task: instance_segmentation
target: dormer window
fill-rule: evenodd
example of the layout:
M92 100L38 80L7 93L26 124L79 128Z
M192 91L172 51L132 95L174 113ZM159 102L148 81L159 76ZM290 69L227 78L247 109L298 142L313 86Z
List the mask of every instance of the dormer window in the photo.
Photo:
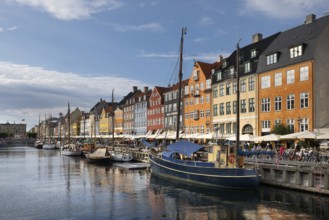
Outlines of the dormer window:
M244 72L247 73L251 71L251 64L252 63L248 62L244 64Z
M252 50L251 51L251 58L253 58L257 56L257 51L258 50L254 49Z
M227 61L224 61L222 65L224 69L225 68L227 67Z
M220 71L218 72L217 73L217 80L222 80L222 72Z
M267 59L267 65L271 65L272 64L277 63L278 59L278 53L275 53L271 54L266 57Z
M234 67L230 67L229 69L229 73L232 77L234 74Z
M302 45L298 45L298 46L290 48L290 58L294 58L297 57L302 56L303 52L303 47Z

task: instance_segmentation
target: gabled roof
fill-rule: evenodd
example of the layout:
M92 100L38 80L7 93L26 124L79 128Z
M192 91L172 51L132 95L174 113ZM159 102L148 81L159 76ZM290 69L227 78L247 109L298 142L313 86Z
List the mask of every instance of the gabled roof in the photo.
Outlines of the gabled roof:
M257 72L258 62L260 56L273 41L279 36L280 32L277 33L256 42L250 44L243 47L239 48L239 55L240 59L239 68L239 76L244 76L252 74L254 74ZM236 57L237 55L237 50L233 51L231 55L223 60L223 64L225 62L228 64L225 66L221 66L221 68L217 69L216 72L220 71L223 73L222 80L227 80L227 79L235 77L235 75L230 75L229 73L229 69L233 67L234 67L234 71L236 71L236 67L237 61ZM251 70L247 73L244 72L244 64L248 62L250 62L251 66L250 65ZM253 51L254 49L257 53L258 54L254 57L251 56L251 51ZM217 81L217 77L214 75L213 80L212 78L213 83Z
M275 69L313 59L314 57L315 48L317 47L316 41L323 31L329 24L329 17L328 15L315 20L310 23L306 23L298 26L286 31L282 32L271 44L261 56L259 62L259 67L258 71L261 72L267 71L273 69ZM300 45L302 44L304 48L303 55L292 59L290 57L290 53L289 48ZM274 53L278 53L278 62L270 65L266 65L266 56Z
M207 79L211 76L212 69L216 69L219 68L220 64L220 62L211 63L207 63L199 61L197 61L196 60L195 65L199 66L199 68L200 68Z

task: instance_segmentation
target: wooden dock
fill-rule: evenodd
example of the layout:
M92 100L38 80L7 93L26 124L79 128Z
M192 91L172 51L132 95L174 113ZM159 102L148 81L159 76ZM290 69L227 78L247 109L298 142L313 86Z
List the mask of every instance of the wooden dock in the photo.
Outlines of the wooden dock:
M112 165L129 170L142 169L146 169L150 168L150 164L148 163L134 163L127 162L123 163L115 163Z

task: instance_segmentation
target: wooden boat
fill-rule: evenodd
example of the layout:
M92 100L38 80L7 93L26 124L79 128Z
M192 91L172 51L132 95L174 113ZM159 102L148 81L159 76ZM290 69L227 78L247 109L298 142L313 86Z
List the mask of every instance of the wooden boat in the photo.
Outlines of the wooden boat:
M128 162L132 161L133 157L131 153L127 152L123 152L114 151L110 152L112 160L115 162Z
M70 142L70 110L70 106L68 102L68 126L67 124L68 130L68 139L67 137L68 144L65 145L61 147L61 154L65 155L66 156L81 156L82 152L80 148L77 144L71 143Z
M164 151L159 152L154 148L150 150L149 159L151 167L151 172L156 175L162 176L169 179L173 179L187 182L199 185L203 185L208 187L223 188L246 189L256 189L259 185L259 175L256 168L247 168L243 166L244 158L236 153L239 147L239 128L237 133L237 146L218 146L216 145L210 146L206 149L200 145L185 141L179 141L179 131L180 117L177 117L177 121L176 142L166 147ZM187 31L183 27L182 32L180 50L179 90L178 99L178 106L179 106L181 102L182 60L183 37ZM237 113L237 127L239 127L239 113ZM237 88L239 88L239 78L237 73ZM237 103L239 103L239 95L237 95ZM178 107L178 115L180 115L180 108ZM239 49L237 44L237 58ZM239 94L239 90L237 90L237 94Z
M67 156L81 156L82 152L80 148L75 144L71 143L72 144L67 144L62 147L61 148L61 154Z
M111 160L111 156L107 148L108 147L98 147L100 148L96 148L96 150L94 152L90 153L86 153L85 155L88 160L88 162L96 163L109 164Z

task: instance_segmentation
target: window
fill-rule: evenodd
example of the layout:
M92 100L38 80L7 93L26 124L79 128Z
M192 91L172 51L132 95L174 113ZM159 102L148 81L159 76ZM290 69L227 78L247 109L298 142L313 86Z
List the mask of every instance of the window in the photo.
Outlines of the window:
M222 80L222 72L220 71L218 72L217 73L217 81Z
M200 99L200 104L203 104L204 102L204 96L201 96Z
M187 95L189 94L189 87L187 86L185 86L184 94Z
M255 78L254 77L250 77L248 80L249 87L249 91L251 91L255 90Z
M226 123L226 134L231 134L231 123Z
M308 92L302 92L304 93L300 93L300 108L308 108L309 104L309 96Z
M241 113L246 113L246 100L244 99L242 100L241 101Z
M199 79L199 71L198 70L194 70L193 75L193 80L196 81Z
M251 58L252 58L256 57L257 53L257 50L253 49L251 52Z
M208 95L210 94L206 95L206 103L209 103L210 101L210 95Z
M268 55L267 58L267 65L271 65L272 64L277 63L277 53L273 53L275 54Z
M276 73L275 76L275 83L274 81L275 85L276 86L281 86L282 84L282 73Z
M204 90L204 82L201 82L200 85L200 90Z
M270 98L263 98L262 101L261 105L262 103L262 112L269 112L270 110Z
M297 57L302 56L303 50L303 49L302 45L297 46L292 48L290 48L290 58L294 58Z
M237 112L237 101L233 101L233 114L236 114Z
M307 130L308 130L309 126L308 127L309 122L308 118L301 118L300 121L300 127L299 125L300 129L300 132Z
M237 82L233 82L233 93L234 95L237 91Z
M241 92L246 92L246 79L241 79L240 84L241 82Z
M197 96L195 99L195 105L198 105L199 103L199 98Z
M224 134L224 124L220 124L219 130L220 134Z
M218 86L214 86L213 89L213 98L217 98L218 96Z
M288 129L292 132L294 132L294 119L287 119L287 125Z
M188 119L188 113L185 113L185 119Z
M226 102L226 114L231 114L231 102Z
M218 104L214 104L216 105L213 105L213 116L218 116Z
M300 70L300 81L305 81L309 79L309 71L308 66L304 66L306 67L301 67Z
M226 95L230 95L231 93L231 83L226 83Z
M222 84L218 87L220 87L220 96L224 96L224 84Z
M206 89L211 89L211 79L207 79L206 82Z
M249 101L249 112L255 112L255 99L254 98L250 98Z
M204 110L201 110L200 113L200 118L204 118Z
M278 126L282 124L282 123L281 119L275 119L274 124L274 126Z
M271 87L270 86L270 76L264 76L262 77L261 78L261 88L263 89Z
M275 109L273 110L277 111L281 111L282 109L282 97L280 96L276 96L278 97L275 97L274 103L274 107Z
M220 103L220 115L224 115L224 103Z
M209 118L210 116L210 109L207 109L206 112L206 118Z
M262 123L262 131L265 132L269 132L270 130L270 121L268 120L263 120Z
M187 97L185 100L185 106L188 106L189 102L189 99Z
M190 92L192 93L194 90L194 85L190 85Z
M244 72L247 73L251 71L251 66L250 62L248 62L244 64Z
M234 76L234 67L230 67L229 70L229 75Z
M295 79L294 74L294 70L288 70L287 73L287 84L291 84L294 83L295 80L294 77Z
M294 106L295 98L294 94L289 94L287 97L287 109L290 110L294 109Z

